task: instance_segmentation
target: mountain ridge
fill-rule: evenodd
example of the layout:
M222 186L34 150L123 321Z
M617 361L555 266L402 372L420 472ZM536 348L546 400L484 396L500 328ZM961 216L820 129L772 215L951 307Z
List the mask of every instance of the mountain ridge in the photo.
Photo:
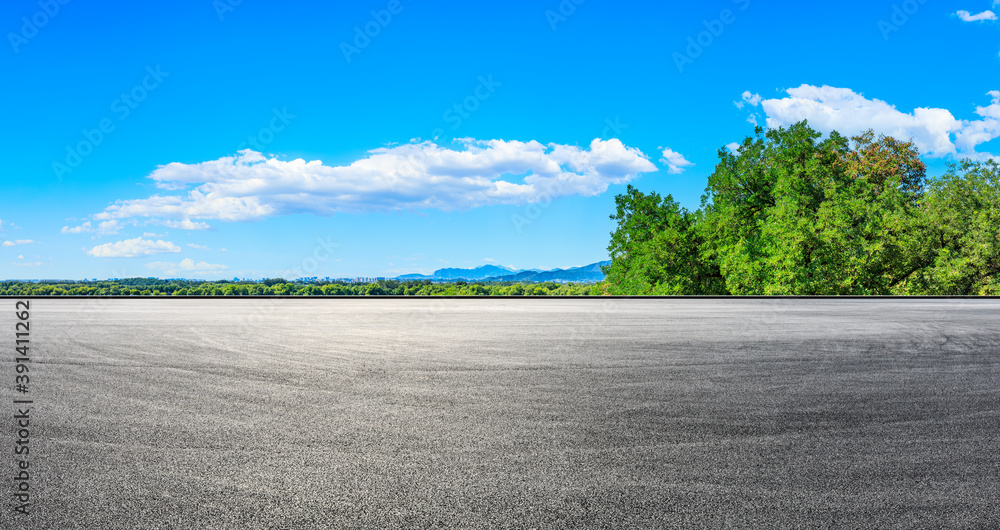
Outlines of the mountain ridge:
M529 269L515 269L490 264L468 269L456 268L445 268L436 270L431 275L413 274L407 274L394 277L397 280L460 281L543 282L549 281L558 282L594 282L604 280L605 277L600 267L609 265L611 261L601 261L582 266L563 269L558 268L549 270Z

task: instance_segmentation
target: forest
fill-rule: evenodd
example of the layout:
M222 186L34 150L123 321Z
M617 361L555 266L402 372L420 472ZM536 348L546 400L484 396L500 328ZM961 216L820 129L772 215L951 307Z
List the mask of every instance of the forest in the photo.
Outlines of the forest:
M608 248L612 261L594 294L628 295L1000 295L1000 183L997 162L966 160L950 164L944 174L930 179L913 143L868 132L849 139L833 131L825 140L804 121L783 129L757 130L735 152L722 148L697 211L685 210L669 195L642 192L631 186L616 198L616 211L610 218L618 222Z
M275 278L258 281L238 281L169 280L152 278L129 278L117 280L95 281L46 280L37 282L9 281L0 282L0 296L233 296L369 296L384 295L407 296L568 296L589 295L594 284L563 284L548 282L532 284L467 282L433 283L427 280L415 281L384 280L370 283L326 282L304 282Z

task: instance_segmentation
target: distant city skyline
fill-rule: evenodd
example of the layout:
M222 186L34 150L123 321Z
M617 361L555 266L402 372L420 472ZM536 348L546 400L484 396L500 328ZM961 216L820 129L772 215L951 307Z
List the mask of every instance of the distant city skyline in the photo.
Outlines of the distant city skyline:
M627 184L672 197L695 210L721 149L733 150L756 126L779 127L807 119L816 130L854 135L868 129L914 141L933 176L964 156L983 161L1000 153L1000 51L996 1L785 3L733 0L705 3L596 2L573 0L476 5L389 0L298 4L180 0L166 5L19 1L4 4L3 28L7 43L0 60L9 82L0 85L11 118L1 135L7 161L0 204L0 278L69 279L143 277L205 279L295 277L385 277L494 264L520 269L574 268L605 260L616 196Z

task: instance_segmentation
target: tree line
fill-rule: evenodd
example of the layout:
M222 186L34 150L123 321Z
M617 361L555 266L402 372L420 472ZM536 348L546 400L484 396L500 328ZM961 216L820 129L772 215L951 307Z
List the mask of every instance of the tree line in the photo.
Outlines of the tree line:
M154 278L129 278L120 280L88 281L47 280L38 282L6 281L0 282L0 296L192 296L261 296L274 295L297 296L367 296L386 295L409 296L578 296L590 294L594 284L545 282L534 284L503 282L491 283L458 281L449 283L433 283L427 280L419 281L384 280L370 283L323 282L294 282L279 278L266 279L261 281L238 281L163 280Z
M834 131L825 139L804 121L788 127L768 130L758 128L733 152L723 147L697 211L683 209L671 196L640 192L632 186L616 198L615 227L608 249L613 262L604 269L607 278L594 289L595 294L632 295L1000 295L1000 175L996 162L964 160L950 165L943 175L929 179L914 143L868 132L848 139Z

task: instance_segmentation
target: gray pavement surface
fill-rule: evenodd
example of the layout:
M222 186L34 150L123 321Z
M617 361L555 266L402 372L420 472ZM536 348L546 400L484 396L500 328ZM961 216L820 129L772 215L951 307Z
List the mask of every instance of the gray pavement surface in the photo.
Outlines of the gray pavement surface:
M245 300L32 300L31 517L13 515L10 479L5 480L0 528L527 528L999 527L1000 511L1000 300L600 300L596 299L462 300ZM14 476L13 358L9 347L0 366L4 400L3 475ZM13 299L0 322L13 344Z

